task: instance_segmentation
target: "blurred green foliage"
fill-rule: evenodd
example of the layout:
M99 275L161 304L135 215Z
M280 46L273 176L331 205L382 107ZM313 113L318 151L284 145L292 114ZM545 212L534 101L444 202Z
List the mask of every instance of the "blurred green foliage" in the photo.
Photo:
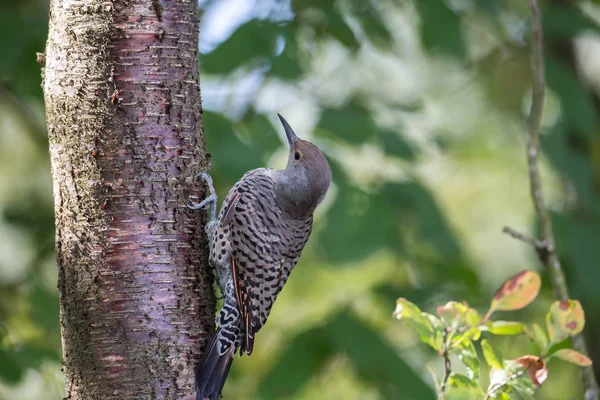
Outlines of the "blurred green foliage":
M474 309L484 311L492 292L506 277L522 269L539 267L533 250L500 234L503 225L536 232L528 191L523 140L525 110L529 99L528 5L520 1L367 0L202 0L201 63L205 133L220 197L247 170L261 166L283 167L286 156L284 137L274 114L281 111L300 136L313 140L323 148L332 163L335 184L318 213L313 237L259 337L253 357L236 360L224 398L305 399L434 399L436 390L427 370L429 364L439 371L442 366L435 351L421 348L407 329L394 323L391 312L397 297L406 297L427 312L451 299L467 300ZM35 61L35 51L43 52L49 10L45 0L10 0L0 4L0 212L0 399L61 399L60 349L50 170L43 118L40 67ZM597 78L600 10L596 1L543 1L549 95L543 121L544 179L553 215L560 255L566 269L572 297L583 304L592 358L600 365L600 292L594 287L599 280L600 190L600 82ZM562 363L555 366L537 398L562 400L567 390L575 397L580 389L576 368ZM552 299L546 274L541 270L543 285L538 306L532 305L518 317L541 324ZM489 339L508 358L531 352L527 338Z

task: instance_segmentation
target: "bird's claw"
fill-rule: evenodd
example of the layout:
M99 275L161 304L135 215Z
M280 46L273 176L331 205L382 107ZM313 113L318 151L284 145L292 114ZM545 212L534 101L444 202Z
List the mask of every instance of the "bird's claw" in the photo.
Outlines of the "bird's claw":
M214 194L210 194L207 198L200 202L199 203L191 202L186 206L191 209L195 210L202 209L208 209L211 204L212 203L216 203L217 201L217 196Z
M203 209L210 210L210 220L212 221L216 219L216 213L218 198L215 191L212 178L209 174L200 172L194 178L202 178L206 183L208 187L209 195L205 199L198 203L192 202L188 204L188 208L196 210Z

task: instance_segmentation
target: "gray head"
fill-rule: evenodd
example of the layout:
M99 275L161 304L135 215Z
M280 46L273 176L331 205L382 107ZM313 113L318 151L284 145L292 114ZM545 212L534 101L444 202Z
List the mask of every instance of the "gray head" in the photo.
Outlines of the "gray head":
M278 114L285 131L290 149L286 168L278 174L276 189L277 202L284 210L293 216L299 218L307 217L313 213L315 208L323 199L330 185L331 179L331 169L325 157L318 147L311 143L298 138L285 119Z

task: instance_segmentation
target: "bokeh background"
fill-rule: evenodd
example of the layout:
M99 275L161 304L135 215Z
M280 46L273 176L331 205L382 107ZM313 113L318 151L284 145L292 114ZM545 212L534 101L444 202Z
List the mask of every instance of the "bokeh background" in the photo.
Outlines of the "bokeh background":
M531 248L500 233L504 225L535 235L536 225L528 191L524 147L525 119L530 99L529 46L529 11L526 2L513 0L201 0L200 61L205 133L220 196L247 170L258 166L284 167L287 149L275 112L283 113L300 137L315 141L329 157L334 173L334 186L317 214L314 235L259 337L252 358L237 359L223 394L230 399L432 399L434 395L428 364L440 371L439 357L392 317L396 297L404 296L428 311L450 299L465 300L484 311L495 289L509 276L525 268L541 269ZM62 399L62 387L51 182L40 73L35 54L44 50L48 21L48 0L1 0L0 17L0 399ZM600 363L600 24L600 5L593 1L543 0L548 90L542 132L542 173L562 258L573 298L581 300L587 315L587 334L595 363ZM552 360L549 378L536 397L543 399L581 398L577 367ZM552 298L547 275L542 271L545 286L538 300L525 310L500 316L541 322ZM525 338L493 339L509 358L533 350Z

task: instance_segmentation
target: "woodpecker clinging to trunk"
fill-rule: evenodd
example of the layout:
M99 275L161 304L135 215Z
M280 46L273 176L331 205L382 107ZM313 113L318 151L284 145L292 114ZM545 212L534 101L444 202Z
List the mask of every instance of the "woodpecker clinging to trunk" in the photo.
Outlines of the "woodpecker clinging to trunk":
M217 320L218 328L197 368L195 380L196 398L215 400L219 398L234 356L239 348L240 355L252 353L255 335L265 323L275 300L296 264L311 233L313 213L317 206L325 196L331 181L331 169L322 152L312 143L299 139L284 118L278 114L285 131L290 149L287 165L284 170L261 168L249 171L235 184L226 197L217 220L215 213L217 199L209 174L198 174L208 182L211 195L201 202L189 206L194 209L210 207L211 213L206 229L210 247L210 263L215 267L224 301Z

